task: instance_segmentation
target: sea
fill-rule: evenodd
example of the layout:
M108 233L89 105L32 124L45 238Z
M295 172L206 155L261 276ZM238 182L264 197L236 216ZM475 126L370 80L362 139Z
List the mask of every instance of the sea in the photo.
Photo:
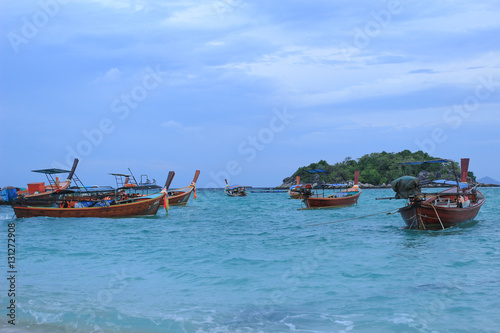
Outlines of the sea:
M385 332L500 332L500 188L483 188L487 200L476 219L453 228L437 231L406 230L397 209L405 204L400 200L375 200L393 195L392 189L364 189L357 206L335 209L299 210L303 205L300 200L289 199L287 193L249 193L247 197L229 197L221 190L197 189L197 200L191 198L186 207L170 207L168 214L162 207L156 216L128 218L34 218L16 219L10 206L0 206L1 249L0 264L0 332L16 333L33 332L89 332L192 333L213 332Z

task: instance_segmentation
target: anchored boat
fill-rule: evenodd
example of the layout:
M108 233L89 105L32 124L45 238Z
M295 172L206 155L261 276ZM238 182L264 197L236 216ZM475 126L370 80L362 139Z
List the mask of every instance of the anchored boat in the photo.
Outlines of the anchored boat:
M153 178L152 182L146 175L141 175L141 182L137 182L129 167L129 174L111 173L111 175L115 176L118 189L119 188L125 188L133 195L149 195L149 194L158 192L163 188L157 184ZM187 203L192 193L194 193L194 197L196 200L196 183L200 173L200 170L196 170L193 180L190 185L182 188L172 189L167 192L168 204L171 206L185 206Z
M227 181L227 179L225 179L226 185L226 189L225 187L224 191L228 196L237 197L242 197L247 195L247 192L245 187L241 185L229 185Z
M192 193L194 193L194 197L196 200L196 183L200 173L200 170L196 170L193 180L190 185L182 188L173 189L168 192L169 205L185 206L187 203Z
M420 183L418 178L405 176L394 180L391 185L397 196L388 199L406 199L406 205L398 210L409 229L432 230L438 230L448 228L463 222L471 220L475 218L485 201L485 197L481 192L477 190L477 186L472 186L467 183L467 177L469 162L469 158L462 158L461 165L460 180L456 180L456 185L437 193L422 193L420 187ZM436 163L446 163L451 162L452 166L455 164L450 160L436 160L432 161L400 163L403 165L410 165Z
M350 187L346 188L346 184L323 184L313 188L311 184L307 184L304 188L299 189L303 196L303 201L306 207L305 209L326 208L333 208L348 207L357 204L359 198L362 192L358 185L359 171L355 171L354 185Z
M149 197L140 197L132 199L120 200L118 196L114 196L110 193L106 198L93 200L92 196L88 196L85 201L74 201L75 197L75 193L67 190L56 201L53 207L34 206L12 205L17 218L22 218L43 216L50 217L97 217L102 218L152 215L156 214L166 194L161 192Z
M30 183L26 191L17 192L18 198L21 198L25 200L29 200L32 204L42 203L54 193L69 188L73 180L76 182L80 182L75 173L79 160L75 158L71 170L66 170L54 168L36 170L32 170L32 172L44 174L46 177L49 184L47 185L43 182ZM58 176L54 180L54 175L62 174L64 173L68 173L67 179L60 182Z
M300 184L300 176L296 176L296 185L293 185L289 188L288 193L291 199L302 199L304 198L301 191L304 185Z
M151 215L155 215L160 207L161 203L166 201L167 192L175 173L171 170L165 184L165 188L150 195L144 195L144 193L136 193L135 190L139 190L140 186L111 189L102 188L90 189L84 186L75 189L57 190L42 200L38 200L35 205L33 200L22 198L16 200L12 206L14 210L16 217L21 218L42 216L53 217L101 217L105 218L114 217L125 217Z

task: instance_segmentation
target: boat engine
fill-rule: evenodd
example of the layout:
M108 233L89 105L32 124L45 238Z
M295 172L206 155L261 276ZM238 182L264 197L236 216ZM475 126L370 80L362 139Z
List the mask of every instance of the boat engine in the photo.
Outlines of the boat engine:
M302 194L303 197L308 197L312 195L312 185L310 184L306 184L305 186L298 188L298 190L297 191Z

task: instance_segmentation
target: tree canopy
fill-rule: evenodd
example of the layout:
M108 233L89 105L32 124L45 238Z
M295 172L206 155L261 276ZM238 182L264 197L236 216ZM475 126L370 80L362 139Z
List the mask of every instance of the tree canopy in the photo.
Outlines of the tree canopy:
M380 185L389 183L393 180L404 175L411 175L416 176L423 170L427 171L430 180L441 179L447 179L454 180L456 174L459 178L460 168L457 162L447 163L423 164L419 165L403 166L398 163L435 160L440 158L431 156L421 151L413 152L406 150L396 153L390 153L384 152L367 154L356 160L350 157L346 157L342 162L338 162L332 165L323 160L316 163L312 163L308 166L301 167L290 177L284 179L283 183L291 183L295 182L296 176L300 176L301 183L311 183L321 181L328 183L341 183L353 180L355 171L360 171L359 182L375 185ZM312 169L324 169L326 173L312 174L306 171ZM475 180L473 173L469 172L468 176Z

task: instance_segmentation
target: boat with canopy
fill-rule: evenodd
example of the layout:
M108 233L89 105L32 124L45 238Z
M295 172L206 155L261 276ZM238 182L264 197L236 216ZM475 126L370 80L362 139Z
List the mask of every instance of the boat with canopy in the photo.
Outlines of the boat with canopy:
M57 191L68 189L72 183L81 183L75 173L79 160L75 157L71 170L67 170L55 168L32 170L32 172L43 174L47 177L48 184L41 182L28 183L28 189L17 193L18 197L28 201L29 199L32 204L36 204L38 202L44 202L44 200ZM54 177L56 175L63 174L68 173L66 180L60 181L58 176Z
M245 186L239 185L229 185L227 181L227 179L225 179L226 185L226 189L225 187L224 191L228 196L237 197L243 197L247 195L247 192Z
M436 184L449 185L454 184L454 186L446 189L437 193L422 193L421 188L422 183L419 178L408 176L404 176L394 180L391 184L392 189L397 193L394 198L377 198L380 199L402 199L406 200L406 205L398 210L409 229L432 230L442 230L456 225L460 223L474 219L485 201L485 196L474 186L468 183L468 176L469 158L462 158L461 163L460 178L456 177L456 181L444 180L431 181ZM457 175L453 161L444 159L428 161L399 163L402 165L416 165L440 163L450 163L453 169L453 173Z
M130 188L124 187L113 189L99 188L91 189L84 186L72 189L59 190L55 191L41 200L37 200L35 204L31 199L19 198L12 204L16 217L21 218L42 216L53 217L125 217L151 215L155 215L160 205L166 201L165 207L168 207L167 195L168 189L175 173L170 171L163 190L147 195L130 192L131 189L136 190L139 186Z
M304 185L302 184L300 184L300 176L296 176L296 184L291 186L288 191L288 193L291 199L303 199L303 196L301 190L302 189Z
M303 202L307 208L301 208L304 209L333 208L348 207L357 204L357 203L362 192L358 185L359 175L359 171L356 171L354 175L354 181L352 186L345 184L338 183L336 184L321 184L314 187L310 184L307 184L299 190L303 196Z

